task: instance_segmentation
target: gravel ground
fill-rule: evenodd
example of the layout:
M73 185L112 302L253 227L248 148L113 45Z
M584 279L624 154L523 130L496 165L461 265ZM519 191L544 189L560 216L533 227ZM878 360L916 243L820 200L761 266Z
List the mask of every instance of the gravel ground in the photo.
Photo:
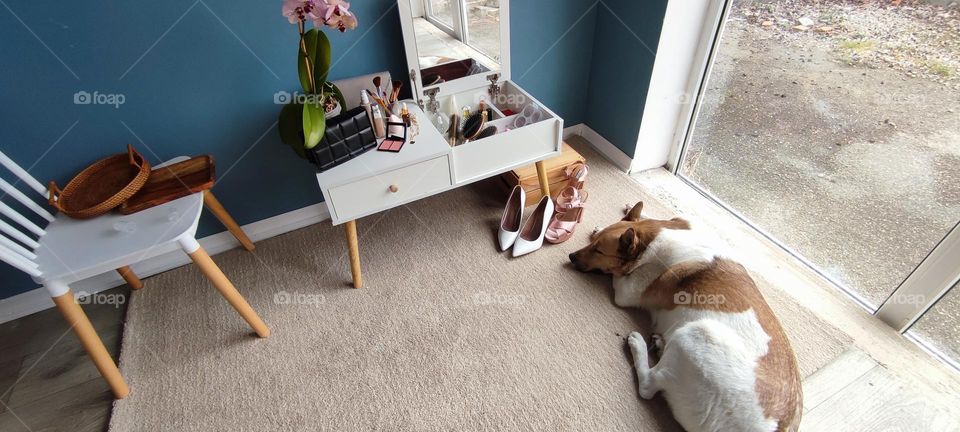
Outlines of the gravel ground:
M878 307L960 218L960 27L960 9L902 3L898 8L884 2L737 0L731 11L694 135L681 171L862 297L867 302ZM960 295L952 295L938 305L924 321L921 331L960 353Z

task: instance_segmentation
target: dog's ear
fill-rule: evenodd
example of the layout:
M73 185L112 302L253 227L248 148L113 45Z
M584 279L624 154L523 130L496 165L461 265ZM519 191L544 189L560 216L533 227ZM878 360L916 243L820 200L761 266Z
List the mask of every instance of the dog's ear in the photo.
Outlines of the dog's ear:
M642 219L641 213L643 206L643 201L639 201L631 210L629 210L623 220L628 221L638 221Z
M639 245L639 240L634 229L629 227L624 233L622 233L619 239L619 244L618 251L622 257L629 258L636 258Z

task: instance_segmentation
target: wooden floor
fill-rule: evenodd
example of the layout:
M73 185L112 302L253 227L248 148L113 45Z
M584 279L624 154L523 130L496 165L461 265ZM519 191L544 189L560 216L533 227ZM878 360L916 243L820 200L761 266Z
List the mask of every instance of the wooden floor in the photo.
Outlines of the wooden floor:
M69 430L79 432L106 430L113 400L109 389L57 309L53 308L0 325L0 393L0 432L24 431ZM125 301L120 304L86 304L82 306L113 357L118 358L126 306ZM100 293L114 295L114 300L122 295L124 299L129 299L129 289L124 286Z

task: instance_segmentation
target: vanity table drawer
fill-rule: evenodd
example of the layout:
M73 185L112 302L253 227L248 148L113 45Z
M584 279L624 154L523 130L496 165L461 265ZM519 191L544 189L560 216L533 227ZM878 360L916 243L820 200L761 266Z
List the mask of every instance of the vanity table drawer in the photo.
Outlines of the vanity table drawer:
M448 158L443 156L377 175L330 188L329 197L339 220L346 221L391 208L422 197L450 188L451 182Z

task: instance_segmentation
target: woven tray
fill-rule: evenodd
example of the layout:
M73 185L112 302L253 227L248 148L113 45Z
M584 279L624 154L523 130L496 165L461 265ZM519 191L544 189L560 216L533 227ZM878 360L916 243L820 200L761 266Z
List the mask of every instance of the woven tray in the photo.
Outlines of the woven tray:
M114 155L94 163L75 176L62 190L57 187L54 181L49 182L49 203L62 213L72 218L85 219L104 214L119 206L144 186L150 174L150 164L128 144L126 153Z

